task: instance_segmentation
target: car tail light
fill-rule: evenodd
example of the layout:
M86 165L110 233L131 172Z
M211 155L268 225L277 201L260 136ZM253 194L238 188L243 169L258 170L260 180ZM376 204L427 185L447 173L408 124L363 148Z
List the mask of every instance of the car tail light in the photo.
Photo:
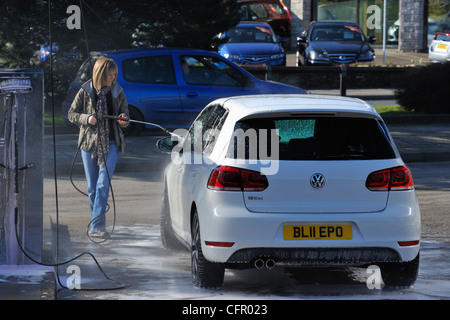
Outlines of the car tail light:
M209 241L205 241L205 244L209 246L224 247L232 247L234 244L234 242L221 242Z
M264 191L268 186L268 181L265 175L261 174L260 172L244 169L226 166L219 166L211 172L207 185L208 189L223 191Z
M406 190L412 190L414 186L411 171L405 166L401 166L388 169L372 172L367 178L366 182L366 186L369 190L374 191L383 191Z
M414 246L419 244L421 242L418 240L414 240L416 241L401 241L397 243L401 246Z

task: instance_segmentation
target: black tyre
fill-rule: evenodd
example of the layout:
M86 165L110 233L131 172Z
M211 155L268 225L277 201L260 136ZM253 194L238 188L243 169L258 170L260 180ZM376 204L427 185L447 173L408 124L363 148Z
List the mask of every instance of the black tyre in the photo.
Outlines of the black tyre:
M197 212L195 212L191 226L192 243L191 250L192 279L194 286L202 288L216 288L222 286L224 279L225 265L222 263L216 263L208 261L203 255L200 236L200 227Z
M180 250L184 248L178 240L175 235L173 229L171 225L170 211L167 190L167 188L165 187L162 200L161 211L160 229L161 237L161 241L164 248L174 250Z
M419 262L420 258L419 253L414 260L406 262L395 262L383 263L379 265L384 284L389 287L409 287L413 285L417 279L419 267Z

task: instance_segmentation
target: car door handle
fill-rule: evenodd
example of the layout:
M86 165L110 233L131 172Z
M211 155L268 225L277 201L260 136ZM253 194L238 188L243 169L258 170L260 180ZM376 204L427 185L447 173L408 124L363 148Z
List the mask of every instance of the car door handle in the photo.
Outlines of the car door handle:
M197 170L191 170L190 172L192 177L195 177L197 174Z
M194 98L198 96L198 93L196 92L188 92L187 91L186 96L190 98Z

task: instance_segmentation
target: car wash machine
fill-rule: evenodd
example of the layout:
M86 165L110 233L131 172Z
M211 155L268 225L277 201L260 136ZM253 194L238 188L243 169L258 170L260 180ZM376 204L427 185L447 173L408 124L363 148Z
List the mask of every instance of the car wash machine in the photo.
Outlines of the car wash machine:
M19 265L32 263L22 255L19 249L19 243L37 259L42 259L43 237L43 116L44 112L43 93L43 70L20 69L22 70L0 69L0 265Z

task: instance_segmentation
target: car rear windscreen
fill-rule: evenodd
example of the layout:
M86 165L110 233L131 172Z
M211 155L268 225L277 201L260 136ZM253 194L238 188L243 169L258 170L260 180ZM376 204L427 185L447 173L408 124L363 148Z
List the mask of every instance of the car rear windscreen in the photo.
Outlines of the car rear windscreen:
M333 117L317 116L319 117L283 118L265 118L244 120L236 123L235 129L228 156L235 159L258 159L277 158L281 160L353 160L386 159L395 158L396 154L390 142L386 127L382 122L375 119L342 117Z

